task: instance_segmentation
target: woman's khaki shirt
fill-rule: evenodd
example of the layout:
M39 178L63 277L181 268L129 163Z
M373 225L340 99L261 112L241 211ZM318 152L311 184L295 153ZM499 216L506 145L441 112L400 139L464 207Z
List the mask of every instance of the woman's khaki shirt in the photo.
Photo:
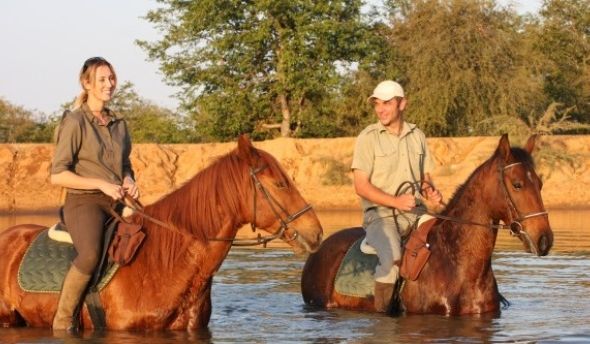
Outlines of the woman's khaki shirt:
M68 170L82 177L102 179L113 184L121 185L125 176L134 177L130 160L131 142L126 123L123 119L114 115L110 110L106 109L109 120L106 125L101 125L85 103L81 108L74 110L63 118L58 132L56 146L51 169L51 174L56 174ZM80 193L96 192L96 190L81 190L68 188L67 192Z

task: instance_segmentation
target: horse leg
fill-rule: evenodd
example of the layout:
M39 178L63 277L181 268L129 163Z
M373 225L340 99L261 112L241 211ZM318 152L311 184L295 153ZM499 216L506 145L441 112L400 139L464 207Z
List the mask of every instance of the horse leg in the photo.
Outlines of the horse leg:
M0 327L10 327L25 326L26 324L24 320L16 310L12 310L1 298L0 301Z
M183 302L187 307L177 315L173 322L169 325L169 329L174 330L196 330L206 328L209 322L212 308L211 305L211 293L212 277L204 280L200 279L194 282L193 286L189 290L188 295L188 299Z
M201 291L201 295L197 298L197 302L191 307L190 314L190 318L188 326L188 330L193 330L202 329L207 327L210 320L211 313L212 309L211 302L211 294L212 278L209 278L208 281L204 282Z

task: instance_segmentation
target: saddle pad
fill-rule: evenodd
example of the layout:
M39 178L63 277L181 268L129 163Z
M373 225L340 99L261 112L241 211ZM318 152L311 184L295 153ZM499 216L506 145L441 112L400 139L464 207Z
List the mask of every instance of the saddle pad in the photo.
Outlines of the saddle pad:
M23 290L28 292L51 293L59 293L61 289L62 283L76 253L73 245L48 239L48 230L43 230L33 241L25 253L25 255L19 267L18 276L18 281L19 285ZM101 290L108 284L118 269L118 265L114 263L107 271L98 285L98 289Z
M374 292L374 273L379 260L377 256L364 254L360 249L362 237L351 246L343 259L335 278L335 290L339 293L343 295L358 297L365 297L372 296Z

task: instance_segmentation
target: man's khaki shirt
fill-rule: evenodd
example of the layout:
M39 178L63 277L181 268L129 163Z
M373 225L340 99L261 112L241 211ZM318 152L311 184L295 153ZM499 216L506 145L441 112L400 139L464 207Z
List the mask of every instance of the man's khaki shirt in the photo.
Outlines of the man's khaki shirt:
M389 194L394 195L401 184L406 181L419 182L422 176L432 171L433 167L432 159L427 146L425 134L413 124L404 122L401 133L397 136L389 132L381 123L378 122L367 127L357 136L351 169L358 169L364 171L369 177L369 181L376 187ZM362 206L365 211L370 208L376 208L379 213L384 216L391 215L391 209L376 204L361 197Z
M57 174L67 170L83 177L98 178L114 184L121 185L125 176L134 177L129 157L131 150L131 142L126 123L123 119L115 116L110 110L106 109L110 121L105 125L101 125L85 103L81 108L75 110L64 117L60 125L50 174ZM97 192L92 190L67 189L67 192L78 193Z

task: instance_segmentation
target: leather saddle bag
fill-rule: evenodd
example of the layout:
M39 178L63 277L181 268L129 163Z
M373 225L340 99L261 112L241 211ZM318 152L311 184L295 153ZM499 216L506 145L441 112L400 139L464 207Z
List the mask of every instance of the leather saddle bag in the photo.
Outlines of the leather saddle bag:
M400 275L405 279L414 281L419 277L420 273L428 260L431 253L427 239L429 233L436 222L436 219L431 219L420 226L418 229L411 233L410 237L405 245L405 247L400 270Z
M142 230L142 224L136 224L123 222L119 222L115 233L108 251L110 259L120 265L126 265L130 263L145 238L145 234Z

